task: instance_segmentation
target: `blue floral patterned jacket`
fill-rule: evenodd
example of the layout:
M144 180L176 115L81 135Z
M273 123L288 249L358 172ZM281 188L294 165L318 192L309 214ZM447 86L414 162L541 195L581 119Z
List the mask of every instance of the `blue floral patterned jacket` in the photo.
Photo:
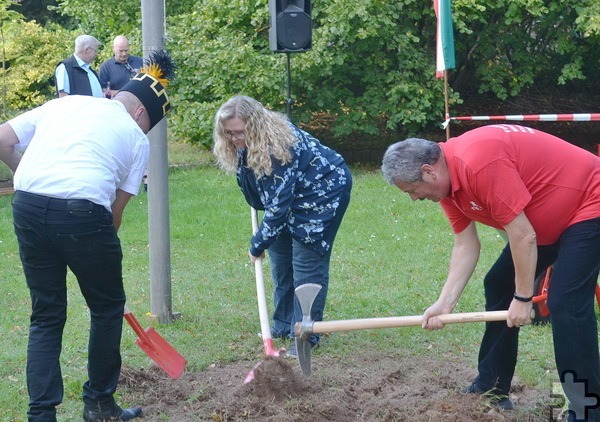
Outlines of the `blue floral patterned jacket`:
M335 234L327 232L329 227L334 222L341 195L350 192L352 185L352 176L341 155L323 145L307 132L293 126L298 141L291 149L292 154L290 162L283 166L279 161L274 161L271 175L256 178L252 171L244 168L245 151L240 151L237 176L239 184L249 204L253 205L259 197L265 211L257 232L251 239L250 253L255 256L260 256L273 242L283 230L288 230L294 239L314 248L318 253L323 254L331 249Z

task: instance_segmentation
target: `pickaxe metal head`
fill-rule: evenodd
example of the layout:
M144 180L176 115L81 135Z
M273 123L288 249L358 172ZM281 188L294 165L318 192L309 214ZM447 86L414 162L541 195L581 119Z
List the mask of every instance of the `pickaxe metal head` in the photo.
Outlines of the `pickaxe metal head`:
M300 286L295 289L295 293L300 305L302 312L302 321L295 324L294 330L295 332L295 341L298 358L301 369L305 377L310 377L311 373L311 346L307 336L313 332L313 322L311 316L312 304L323 286L313 283L308 283Z

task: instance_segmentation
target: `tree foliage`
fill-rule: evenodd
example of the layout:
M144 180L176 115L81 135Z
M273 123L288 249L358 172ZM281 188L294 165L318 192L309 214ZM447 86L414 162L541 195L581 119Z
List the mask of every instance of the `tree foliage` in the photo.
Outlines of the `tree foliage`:
M482 2L475 0L454 0L454 17L459 34L457 38L458 65L452 85L456 90L476 89L481 93L492 93L502 100L517 95L527 88L535 85L544 88L579 80L597 81L600 53L600 27L580 18L599 11L596 0L565 0L555 1L533 0L501 0L494 2Z
M35 21L44 26L49 23L52 23L60 25L68 29L72 29L73 23L70 17L61 15L56 11L57 1L55 0L20 0L16 1L11 1L12 4L9 8L23 14L24 18L28 21Z
M10 64L5 76L8 88L5 99L12 109L25 109L42 104L54 95L54 88L51 84L51 79L56 65L60 59L57 59L57 54L65 58L72 53L73 45L65 46L61 38L70 33L60 27L54 27L51 32L32 22L21 22L9 28L17 43L8 43L6 47L6 56ZM67 35L67 39L71 39L71 35Z
M290 54L291 92L293 98L292 119L299 123L314 122L315 118L325 116L331 124L332 136L340 138L355 133L378 135L383 131L396 131L399 126L415 131L441 120L442 112L431 113L431 109L443 110L443 85L433 77L432 57L435 22L432 8L413 0L391 2L384 0L367 0L351 3L341 0L313 4L313 47L310 51ZM194 11L173 21L174 32L182 37L171 46L183 69L194 69L193 73L180 72L176 85L178 101L173 130L180 136L190 135L188 127L194 128L193 139L199 142L210 142L210 131L215 110L227 97L240 92L255 96L265 103L282 112L287 110L286 55L270 52L268 42L269 18L266 1L232 0L225 5L219 0L199 2Z
M435 18L431 1L405 0L364 0L357 2L342 0L312 1L313 42L311 51L290 54L292 118L296 123L327 127L327 136L340 140L350 138L364 142L387 136L413 135L429 131L443 121L444 99L443 81L435 78ZM457 68L449 72L451 109L467 93L483 93L506 99L532 88L549 89L562 85L598 90L600 53L600 6L597 0L453 0ZM176 80L169 88L174 108L170 116L170 127L175 137L210 146L214 112L231 95L245 93L282 112L286 112L287 90L286 55L271 52L268 44L269 14L266 0L181 0L167 3L167 44L179 66ZM31 22L21 28L11 25L5 42L9 67L3 73L12 80L6 97L11 108L26 108L36 105L53 90L44 90L42 72L50 76L55 63L70 53L62 47L71 45L76 33L90 33L108 45L115 35L123 33L133 38L133 44L141 46L140 3L116 1L57 0L57 12L79 23L76 31L69 32L55 25L42 28ZM23 66L35 62L36 72ZM0 7L6 8L10 1L2 0ZM106 48L100 59L111 55ZM35 41L25 43L25 37L31 37Z
M142 32L138 28L141 24L141 13L139 1L122 1L118 2L114 0L91 1L73 0L57 0L58 5L57 10L61 15L68 16L76 20L79 23L78 32L93 35L105 45L109 45L115 35L124 34L138 33Z

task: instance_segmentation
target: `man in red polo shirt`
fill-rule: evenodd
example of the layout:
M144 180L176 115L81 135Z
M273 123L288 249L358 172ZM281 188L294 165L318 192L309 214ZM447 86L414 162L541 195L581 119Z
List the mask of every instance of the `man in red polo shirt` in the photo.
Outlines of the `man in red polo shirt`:
M509 310L507 322L487 323L479 354L478 375L465 392L493 394L496 405L504 409L514 408L509 393L517 357L519 327L530 323L534 278L551 264L555 264L548 300L552 323L556 364L563 387L570 402L571 418L600 420L600 360L596 319L594 309L594 294L600 267L600 157L544 132L522 126L501 124L478 128L442 143L413 138L391 145L385 153L382 168L385 179L416 200L428 199L440 203L452 227L455 238L447 279L438 300L424 312L422 328L434 330L444 327L437 315L452 312L478 261L480 246L475 221L507 232L509 242L484 279L486 310Z

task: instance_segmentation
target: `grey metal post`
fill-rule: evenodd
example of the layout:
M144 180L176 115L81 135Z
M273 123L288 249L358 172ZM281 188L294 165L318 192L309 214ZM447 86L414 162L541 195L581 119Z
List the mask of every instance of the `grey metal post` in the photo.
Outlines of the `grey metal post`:
M169 204L168 185L168 169L167 126L165 118L148 133L150 141L150 156L148 168L148 213L149 235L151 296L151 311L158 319L159 323L167 323L173 321L171 287ZM151 52L164 49L166 34L165 5L164 1L148 0L141 0L142 30L144 57L148 57Z

